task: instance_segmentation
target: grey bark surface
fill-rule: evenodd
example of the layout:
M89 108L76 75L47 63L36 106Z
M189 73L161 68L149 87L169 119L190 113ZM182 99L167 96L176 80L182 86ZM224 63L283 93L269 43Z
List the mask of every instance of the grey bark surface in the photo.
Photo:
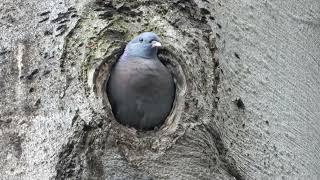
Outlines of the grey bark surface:
M319 0L299 1L263 0L253 1L200 1L196 0L180 1L120 1L97 0L87 1L42 1L38 0L20 1L1 0L0 8L0 179L239 179L320 179L320 13L320 4ZM134 36L143 31L153 31L161 37L164 48L159 53L160 58L175 77L177 89L174 107L164 126L157 130L146 132L139 132L121 125L114 119L105 91L105 87L110 69L121 53L125 44Z

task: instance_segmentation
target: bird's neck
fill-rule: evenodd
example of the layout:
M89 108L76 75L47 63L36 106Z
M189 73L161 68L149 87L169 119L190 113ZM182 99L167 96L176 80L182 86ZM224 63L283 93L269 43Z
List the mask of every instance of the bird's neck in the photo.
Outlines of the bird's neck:
M154 60L158 59L156 54L154 57L145 56L141 55L142 56L130 53L129 52L125 50L123 54L121 56L119 60L122 62L130 60L132 58L142 58L148 60L148 59L153 60Z
M125 50L124 52L121 56L119 60L121 61L125 61L128 60L128 54Z

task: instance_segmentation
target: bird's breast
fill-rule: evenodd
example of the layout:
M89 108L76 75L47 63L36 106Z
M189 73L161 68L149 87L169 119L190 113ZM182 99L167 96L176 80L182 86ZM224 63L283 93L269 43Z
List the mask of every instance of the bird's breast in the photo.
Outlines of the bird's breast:
M173 103L175 91L175 87L173 79L170 73L164 65L158 60L156 60L131 59L126 61L119 61L115 66L111 72L108 84L108 95L115 114L119 121L125 124L139 128L148 129L160 124L163 122L170 111Z
M124 91L128 91L147 96L149 96L163 93L167 90L165 89L170 87L170 83L172 83L172 79L171 75L165 67L159 62L153 62L150 60L141 61L136 60L136 61L132 60L132 61L121 62L117 64L112 75L115 80L120 88Z

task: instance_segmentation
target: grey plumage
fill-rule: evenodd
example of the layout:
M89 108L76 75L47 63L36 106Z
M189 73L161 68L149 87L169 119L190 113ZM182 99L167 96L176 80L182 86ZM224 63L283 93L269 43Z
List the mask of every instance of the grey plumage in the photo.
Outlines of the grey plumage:
M147 32L141 34L128 43L124 53L112 69L107 86L107 91L114 115L120 123L138 129L142 129L149 130L161 125L170 112L173 104L175 93L175 86L172 76L168 70L157 57L157 48L160 44L160 40L158 36L151 32Z

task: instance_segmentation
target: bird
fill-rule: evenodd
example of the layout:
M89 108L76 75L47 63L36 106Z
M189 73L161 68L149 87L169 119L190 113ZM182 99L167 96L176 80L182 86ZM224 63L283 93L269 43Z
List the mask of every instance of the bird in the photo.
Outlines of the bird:
M166 117L170 114L175 97L175 84L174 79L171 73L161 62L158 57L158 48L162 46L160 39L154 32L143 32L128 42L123 53L117 61L111 70L106 90L113 113L117 121L126 126L134 128L138 130L153 130L160 127L165 121Z

